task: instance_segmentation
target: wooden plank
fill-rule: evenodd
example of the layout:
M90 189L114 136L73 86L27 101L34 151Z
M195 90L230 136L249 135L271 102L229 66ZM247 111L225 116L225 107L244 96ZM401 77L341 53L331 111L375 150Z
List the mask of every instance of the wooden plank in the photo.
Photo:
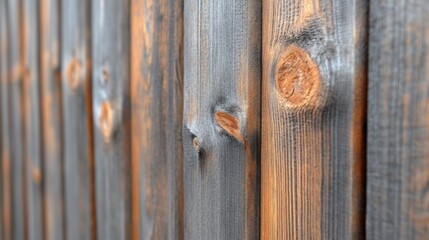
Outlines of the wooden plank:
M131 124L130 113L130 6L129 0L119 1L92 1L92 52L93 62L92 83L94 130L95 163L97 232L98 239L131 239L131 168L131 161L130 128Z
M9 114L10 142L11 176L12 186L11 191L12 197L11 201L12 217L12 238L18 240L24 239L26 231L25 220L24 185L24 172L22 144L23 142L22 134L23 134L22 123L23 119L21 106L22 82L22 55L21 48L22 44L21 31L20 1L13 1L9 0L7 3L8 26L7 31L9 47L8 66L10 86L9 93Z
M261 208L261 239L361 239L364 235L364 174L365 154L364 139L366 72L366 22L367 2L356 0L307 0L303 1L281 0L266 0L263 6L263 50L262 105Z
M39 1L40 25L40 59L39 57L40 64L42 117L43 159L44 206L44 229L45 239L64 239L63 186L63 169L62 146L62 123L61 100L60 58L59 5L59 0L43 0Z
M258 178L260 123L261 37L261 1L253 0L237 0L232 2L227 0L212 1L206 0L185 0L184 13L184 24L185 28L184 41L184 118L183 137L185 158L184 163L185 209L184 213L185 239L259 239L259 197Z
M181 134L183 101L183 0L154 1L144 0L133 0L131 4L131 87L132 117L133 205L134 239L183 239L183 179L182 174L183 158L182 133Z
M90 37L90 1L79 0L77 1L63 1L61 5L61 43L62 87L64 139L64 167L66 239L95 239L95 198L93 166L92 115L91 80Z
M39 71L38 18L38 11L37 1L33 0L22 0L22 28L21 32L22 44L21 48L23 59L22 79L23 77L22 100L23 128L23 156L25 168L24 173L25 189L24 189L26 201L28 239L32 239L36 240L43 239L42 232L43 231L42 224L42 207L41 162L41 150L40 93Z
M428 189L429 179L429 91L429 16L426 12L429 8L429 2L424 0L398 1L390 1L372 0L370 7L370 20L372 24L370 28L369 50L368 133L367 213L366 223L367 231L367 239L427 239L429 234L429 193Z
M4 206L4 198L6 194L4 192L4 176L3 178L4 173L3 169L4 169L3 153L4 151L3 146L3 142L8 140L4 140L3 131L3 123L2 125L3 119L3 103L2 105L4 91L1 90L5 87L3 83L6 77L5 69L3 69L3 61L7 61L5 55L7 53L5 43L4 45L3 37L5 34L3 31L5 23L5 13L3 9L5 8L3 0L0 0L0 172L2 176L0 176L0 239L4 239L5 235Z
M0 62L1 76L0 80L1 88L1 100L0 98L1 111L2 141L2 153L1 157L2 173L1 175L3 188L3 201L2 201L4 212L2 212L0 217L3 221L4 229L2 239L7 240L12 240L12 211L11 175L11 163L10 154L11 150L10 145L9 112L9 91L10 87L8 61L9 50L8 37L8 29L7 31L8 23L6 0L0 0L0 43L1 54L0 55L1 60Z

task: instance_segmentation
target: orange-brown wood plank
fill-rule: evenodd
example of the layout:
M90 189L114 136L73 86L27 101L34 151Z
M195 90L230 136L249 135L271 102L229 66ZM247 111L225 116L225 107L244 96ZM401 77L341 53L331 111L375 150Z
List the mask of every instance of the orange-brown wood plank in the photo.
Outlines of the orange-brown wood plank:
M183 152L181 127L182 123L183 93L183 0L150 1L146 0L131 0L131 86L133 173L133 211L134 239L183 239L183 183L182 178Z
M95 239L95 202L93 149L92 132L92 109L91 86L91 60L90 56L91 48L90 8L91 2L86 0L61 1L61 69L63 124L64 181L65 229L65 239L80 239L84 240Z
M263 6L263 46L262 109L261 204L261 239L362 239L364 235L364 171L365 155L364 138L366 74L366 23L367 1L353 0L265 0Z
M39 14L40 44L39 53L41 100L42 122L43 168L42 172L44 197L44 239L51 240L64 238L64 216L63 181L63 153L62 130L63 125L61 108L62 104L61 89L60 48L60 35L59 0L41 0L39 3Z
M206 0L186 0L184 6L184 115L183 138L185 158L184 163L184 186L185 196L184 223L185 239L195 240L204 239L259 239L259 165L261 66L261 0L220 0L216 1Z
M425 0L393 1L372 0L370 7L370 17L368 99L368 127L367 216L366 221L367 239L371 240L422 239L428 239L429 233L429 79L429 2Z
M26 238L25 203L26 199L24 194L25 184L24 180L23 141L23 133L22 96L23 75L22 58L22 46L23 40L20 35L21 33L21 24L22 18L20 11L20 7L21 1L13 0L8 0L6 9L8 21L7 27L8 49L8 75L9 87L8 92L9 108L10 150L11 197L12 239L19 240Z
M116 1L92 1L91 9L92 33L91 39L93 64L92 75L92 94L94 131L95 176L96 202L97 238L117 240L130 239L132 235L131 202L131 141L130 66L130 0L118 0Z
M43 239L42 196L42 157L41 153L42 149L41 128L40 88L39 67L39 56L38 11L37 1L33 0L23 0L21 3L21 39L22 43L21 47L22 55L22 98L23 130L23 139L22 148L24 164L25 197L26 203L26 222L27 230L23 229L24 226L20 226L20 231L27 231L27 238L37 240Z

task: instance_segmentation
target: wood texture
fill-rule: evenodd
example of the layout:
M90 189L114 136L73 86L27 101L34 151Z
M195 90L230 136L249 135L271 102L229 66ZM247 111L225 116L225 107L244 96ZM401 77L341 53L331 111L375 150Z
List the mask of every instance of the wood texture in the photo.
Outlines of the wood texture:
M92 134L92 112L91 81L90 32L90 1L82 0L63 1L61 5L61 43L62 87L64 147L64 176L65 198L65 233L66 239L95 239L95 203L93 147Z
M60 34L59 29L60 25L59 12L59 0L43 0L39 1L40 37L40 50L39 57L41 84L42 122L43 156L43 170L44 198L44 227L45 239L64 239L64 219L63 168L62 121L61 103L62 99L61 95L60 44Z
M346 1L334 0L301 1L293 0L266 0L263 6L263 60L262 95L261 218L261 239L361 239L364 235L364 152L365 92L366 84L366 22L367 2L355 0Z
M427 239L429 234L429 135L429 28L428 1L421 0L403 1L388 1L372 0L370 8L370 36L369 47L368 140L367 216L367 239Z
M10 137L9 116L10 118L9 109L9 91L10 87L8 61L9 48L8 39L8 21L6 4L6 0L0 0L0 44L0 71L1 97L0 101L1 109L1 116L2 136L1 147L2 151L1 160L2 170L1 174L3 195L2 196L2 200L3 211L1 213L0 217L3 221L4 231L1 237L5 240L12 240L12 210L11 203L12 205L11 180Z
M184 82L184 118L183 137L185 157L184 164L185 211L184 210L185 239L259 239L259 198L258 179L260 118L261 22L261 1L251 0L226 1L190 0L185 2L184 13L185 32L184 37Z
M131 239L131 202L131 135L130 128L131 124L130 109L130 2L126 0L118 1L92 1L92 52L93 62L92 83L94 130L96 195L97 235L98 239Z
M132 0L131 4L131 97L132 107L133 195L133 205L134 239L183 239L183 182L182 178L183 152L181 127L182 123L183 93L183 0L156 1L142 0Z
M22 122L23 120L21 104L22 88L22 38L20 37L21 31L20 1L9 1L7 3L8 26L7 31L9 47L8 66L8 75L10 83L10 87L8 91L9 105L10 151L11 177L12 185L11 189L12 229L12 238L18 240L24 239L26 231L25 218L25 200L24 193L25 185L24 181L23 148L23 135Z
M7 48L5 39L6 37L6 33L5 31L6 27L5 4L5 0L0 0L0 175L1 173L0 180L0 238L5 239L6 226L5 222L5 199L6 195L5 190L5 184L7 181L4 176L5 176L5 161L3 157L6 150L4 148L5 142L7 142L3 132L8 130L2 130L6 127L3 126L3 118L9 116L2 110L5 108L2 103L6 94L6 88L5 83L7 78L6 75L6 67L4 67L7 57Z
M22 78L23 83L22 94L23 133L24 138L22 144L23 157L25 166L24 171L25 190L27 222L28 239L40 240L43 239L42 233L43 229L42 208L42 184L41 180L42 168L41 149L42 151L41 138L41 123L39 63L38 18L38 11L37 1L33 0L23 0L21 4L22 21L21 30L22 45L21 49L23 57L22 60Z

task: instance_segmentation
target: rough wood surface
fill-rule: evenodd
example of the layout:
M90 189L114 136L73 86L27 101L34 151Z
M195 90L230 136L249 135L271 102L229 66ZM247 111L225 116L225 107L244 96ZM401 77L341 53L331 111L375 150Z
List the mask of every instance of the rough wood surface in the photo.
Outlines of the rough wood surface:
M368 157L367 200L367 239L428 239L429 233L429 110L429 17L427 13L429 7L429 2L424 0L400 1L390 1L372 0L370 8L369 69L368 116Z
M63 177L62 120L61 103L62 99L61 94L60 49L60 37L59 0L43 0L39 1L40 45L39 62L40 66L41 88L42 127L43 151L43 167L44 201L44 227L45 239L49 240L60 239L64 239L64 212Z
M253 0L244 0L228 1L190 0L185 2L184 13L184 49L184 116L183 137L185 157L184 164L185 208L184 213L185 239L259 239L259 196L258 181L260 112L261 50L261 1Z
M131 5L131 91L132 113L133 188L133 209L134 239L183 239L183 184L182 178L183 152L181 128L182 124L183 91L183 0L152 1L146 0L132 0Z
M92 54L93 60L92 83L95 161L97 234L98 239L130 239L132 234L131 205L131 136L130 128L131 124L130 111L130 2L126 0L118 1L92 1L92 20Z
M3 210L0 215L3 221L4 230L1 238L5 240L12 240L12 218L11 195L12 197L11 188L11 178L10 145L9 108L9 89L10 89L8 56L9 52L8 35L7 26L8 28L8 22L6 4L6 0L0 0L0 59L0 73L1 97L0 101L1 109L1 114L0 118L2 131L1 136L2 140L1 144L1 160L2 170L1 174L3 195L2 196L2 204Z
M91 21L90 16L90 1L84 0L74 0L72 1L62 1L61 8L61 70L63 113L64 165L65 215L65 233L66 239L95 239L95 203L93 147L92 132L92 109L91 86L91 62L90 53L91 49L90 28Z
M367 1L345 0L266 0L263 6L263 57L262 98L261 213L261 239L361 239L364 235L364 165L365 159L364 136L366 71L365 54Z
M22 122L23 120L21 104L22 88L22 49L21 26L20 1L7 1L7 11L8 23L7 32L9 53L8 58L8 76L10 83L10 88L8 89L9 105L10 150L11 183L12 185L11 189L12 229L12 238L18 240L24 239L26 231L25 218L25 198L24 193L25 185L24 181L23 148L23 127Z
M42 168L42 158L41 131L40 84L39 71L38 10L37 1L33 0L23 0L21 4L22 22L22 27L21 34L22 42L21 49L23 57L22 61L22 75L23 81L22 98L23 132L24 139L22 146L25 168L24 173L26 200L26 205L27 215L26 219L27 223L28 239L40 240L43 239L42 232L43 231L42 224L42 184L41 180Z

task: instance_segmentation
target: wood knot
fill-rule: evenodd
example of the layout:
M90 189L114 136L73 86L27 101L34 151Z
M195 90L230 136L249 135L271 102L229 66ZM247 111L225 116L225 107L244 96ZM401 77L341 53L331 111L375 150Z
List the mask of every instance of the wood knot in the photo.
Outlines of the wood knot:
M282 53L278 61L276 69L276 83L279 94L286 102L290 107L316 106L318 102L321 89L321 82L319 69L317 65L306 51L294 45L291 45Z
M103 68L102 72L101 81L103 85L106 85L109 79L109 71L105 68Z
M103 135L105 142L109 142L112 133L113 127L113 110L110 102L102 102L99 118L98 120L102 135Z
M199 139L197 137L193 137L192 141L193 145L194 148L197 153L200 153L201 151L201 145Z
M72 59L68 65L67 67L67 71L66 75L68 84L71 89L76 89L78 86L80 81L81 71L81 66L77 60L76 59Z
M242 134L241 135L240 123L239 119L237 117L225 112L216 112L214 118L218 125L230 135L237 139L240 143L244 141Z
M42 175L41 176L41 172L39 168L34 168L36 169L33 169L32 173L33 181L38 184L40 184Z

